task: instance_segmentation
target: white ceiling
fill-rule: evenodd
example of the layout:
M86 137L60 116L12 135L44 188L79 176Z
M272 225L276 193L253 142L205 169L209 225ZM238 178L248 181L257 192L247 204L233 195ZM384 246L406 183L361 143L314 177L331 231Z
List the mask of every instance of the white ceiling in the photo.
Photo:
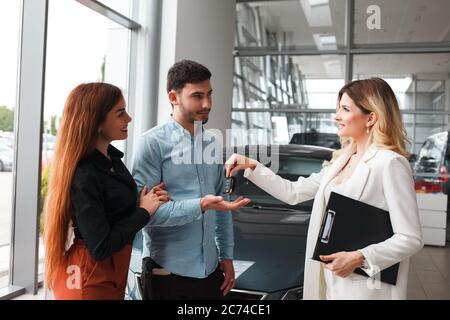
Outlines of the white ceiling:
M450 0L355 0L355 43L384 43L407 42L435 42L450 41ZM311 0L279 0L277 1L252 1L248 3L252 6L261 8L261 14L267 26L273 31L282 30L292 34L293 45L303 46L314 45L313 34L322 33L333 34L336 38L338 44L344 44L345 24L345 0L328 0L328 4L317 6L310 6ZM379 30L369 30L366 23L372 14L365 12L370 5L375 5L379 7L381 24ZM332 20L329 26L328 14Z
M355 3L355 43L383 43L406 42L435 42L450 41L450 0L357 0ZM379 6L381 15L381 30L369 30L366 26L366 21L370 14L365 13L370 4L375 4Z
M345 1L332 1L328 10L331 20L331 25L323 18L323 26L316 26L321 23L320 18L316 18L315 13L320 17L325 17L323 10L320 8L313 9L309 14L309 22L315 22L315 27L310 25L299 0L293 1L278 1L256 2L251 2L250 5L254 7L259 7L263 22L270 31L286 31L291 38L291 44L301 46L315 46L313 34L335 35L337 43L343 45L345 40Z

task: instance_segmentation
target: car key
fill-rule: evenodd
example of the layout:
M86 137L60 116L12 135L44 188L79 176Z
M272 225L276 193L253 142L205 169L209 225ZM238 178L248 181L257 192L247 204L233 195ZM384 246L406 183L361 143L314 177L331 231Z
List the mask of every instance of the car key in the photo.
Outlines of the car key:
M234 191L235 183L235 177L233 176L229 176L231 177L227 177L225 181L225 184L223 192L225 194L230 194Z

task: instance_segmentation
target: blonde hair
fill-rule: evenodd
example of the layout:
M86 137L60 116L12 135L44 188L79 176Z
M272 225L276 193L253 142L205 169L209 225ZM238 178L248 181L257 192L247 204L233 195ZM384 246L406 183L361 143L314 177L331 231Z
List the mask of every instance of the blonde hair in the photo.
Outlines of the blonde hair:
M370 130L370 142L379 148L391 150L407 158L409 154L406 150L406 144L409 143L405 129L403 125L400 110L395 94L387 82L380 78L370 78L372 79L358 80L347 83L338 93L337 108L339 108L339 104L342 97L345 93L352 99L355 104L363 113L368 114L374 112L377 116L377 120ZM345 151L354 147L354 142L350 138L344 147L336 153L341 154Z

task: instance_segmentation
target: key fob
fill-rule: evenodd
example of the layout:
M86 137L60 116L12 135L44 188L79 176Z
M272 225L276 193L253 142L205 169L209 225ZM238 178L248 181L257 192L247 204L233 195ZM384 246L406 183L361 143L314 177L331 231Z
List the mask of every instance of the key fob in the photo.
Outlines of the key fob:
M233 176L229 177L227 177L225 181L225 184L223 192L225 194L230 194L234 191L235 183L235 177Z

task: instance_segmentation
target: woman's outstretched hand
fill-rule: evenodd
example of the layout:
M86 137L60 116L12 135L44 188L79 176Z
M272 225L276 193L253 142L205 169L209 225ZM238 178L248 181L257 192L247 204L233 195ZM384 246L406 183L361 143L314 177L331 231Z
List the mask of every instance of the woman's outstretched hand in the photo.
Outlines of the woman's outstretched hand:
M226 177L229 177L240 170L243 170L247 168L251 168L253 170L256 168L257 162L256 160L234 153L225 163L226 175Z

